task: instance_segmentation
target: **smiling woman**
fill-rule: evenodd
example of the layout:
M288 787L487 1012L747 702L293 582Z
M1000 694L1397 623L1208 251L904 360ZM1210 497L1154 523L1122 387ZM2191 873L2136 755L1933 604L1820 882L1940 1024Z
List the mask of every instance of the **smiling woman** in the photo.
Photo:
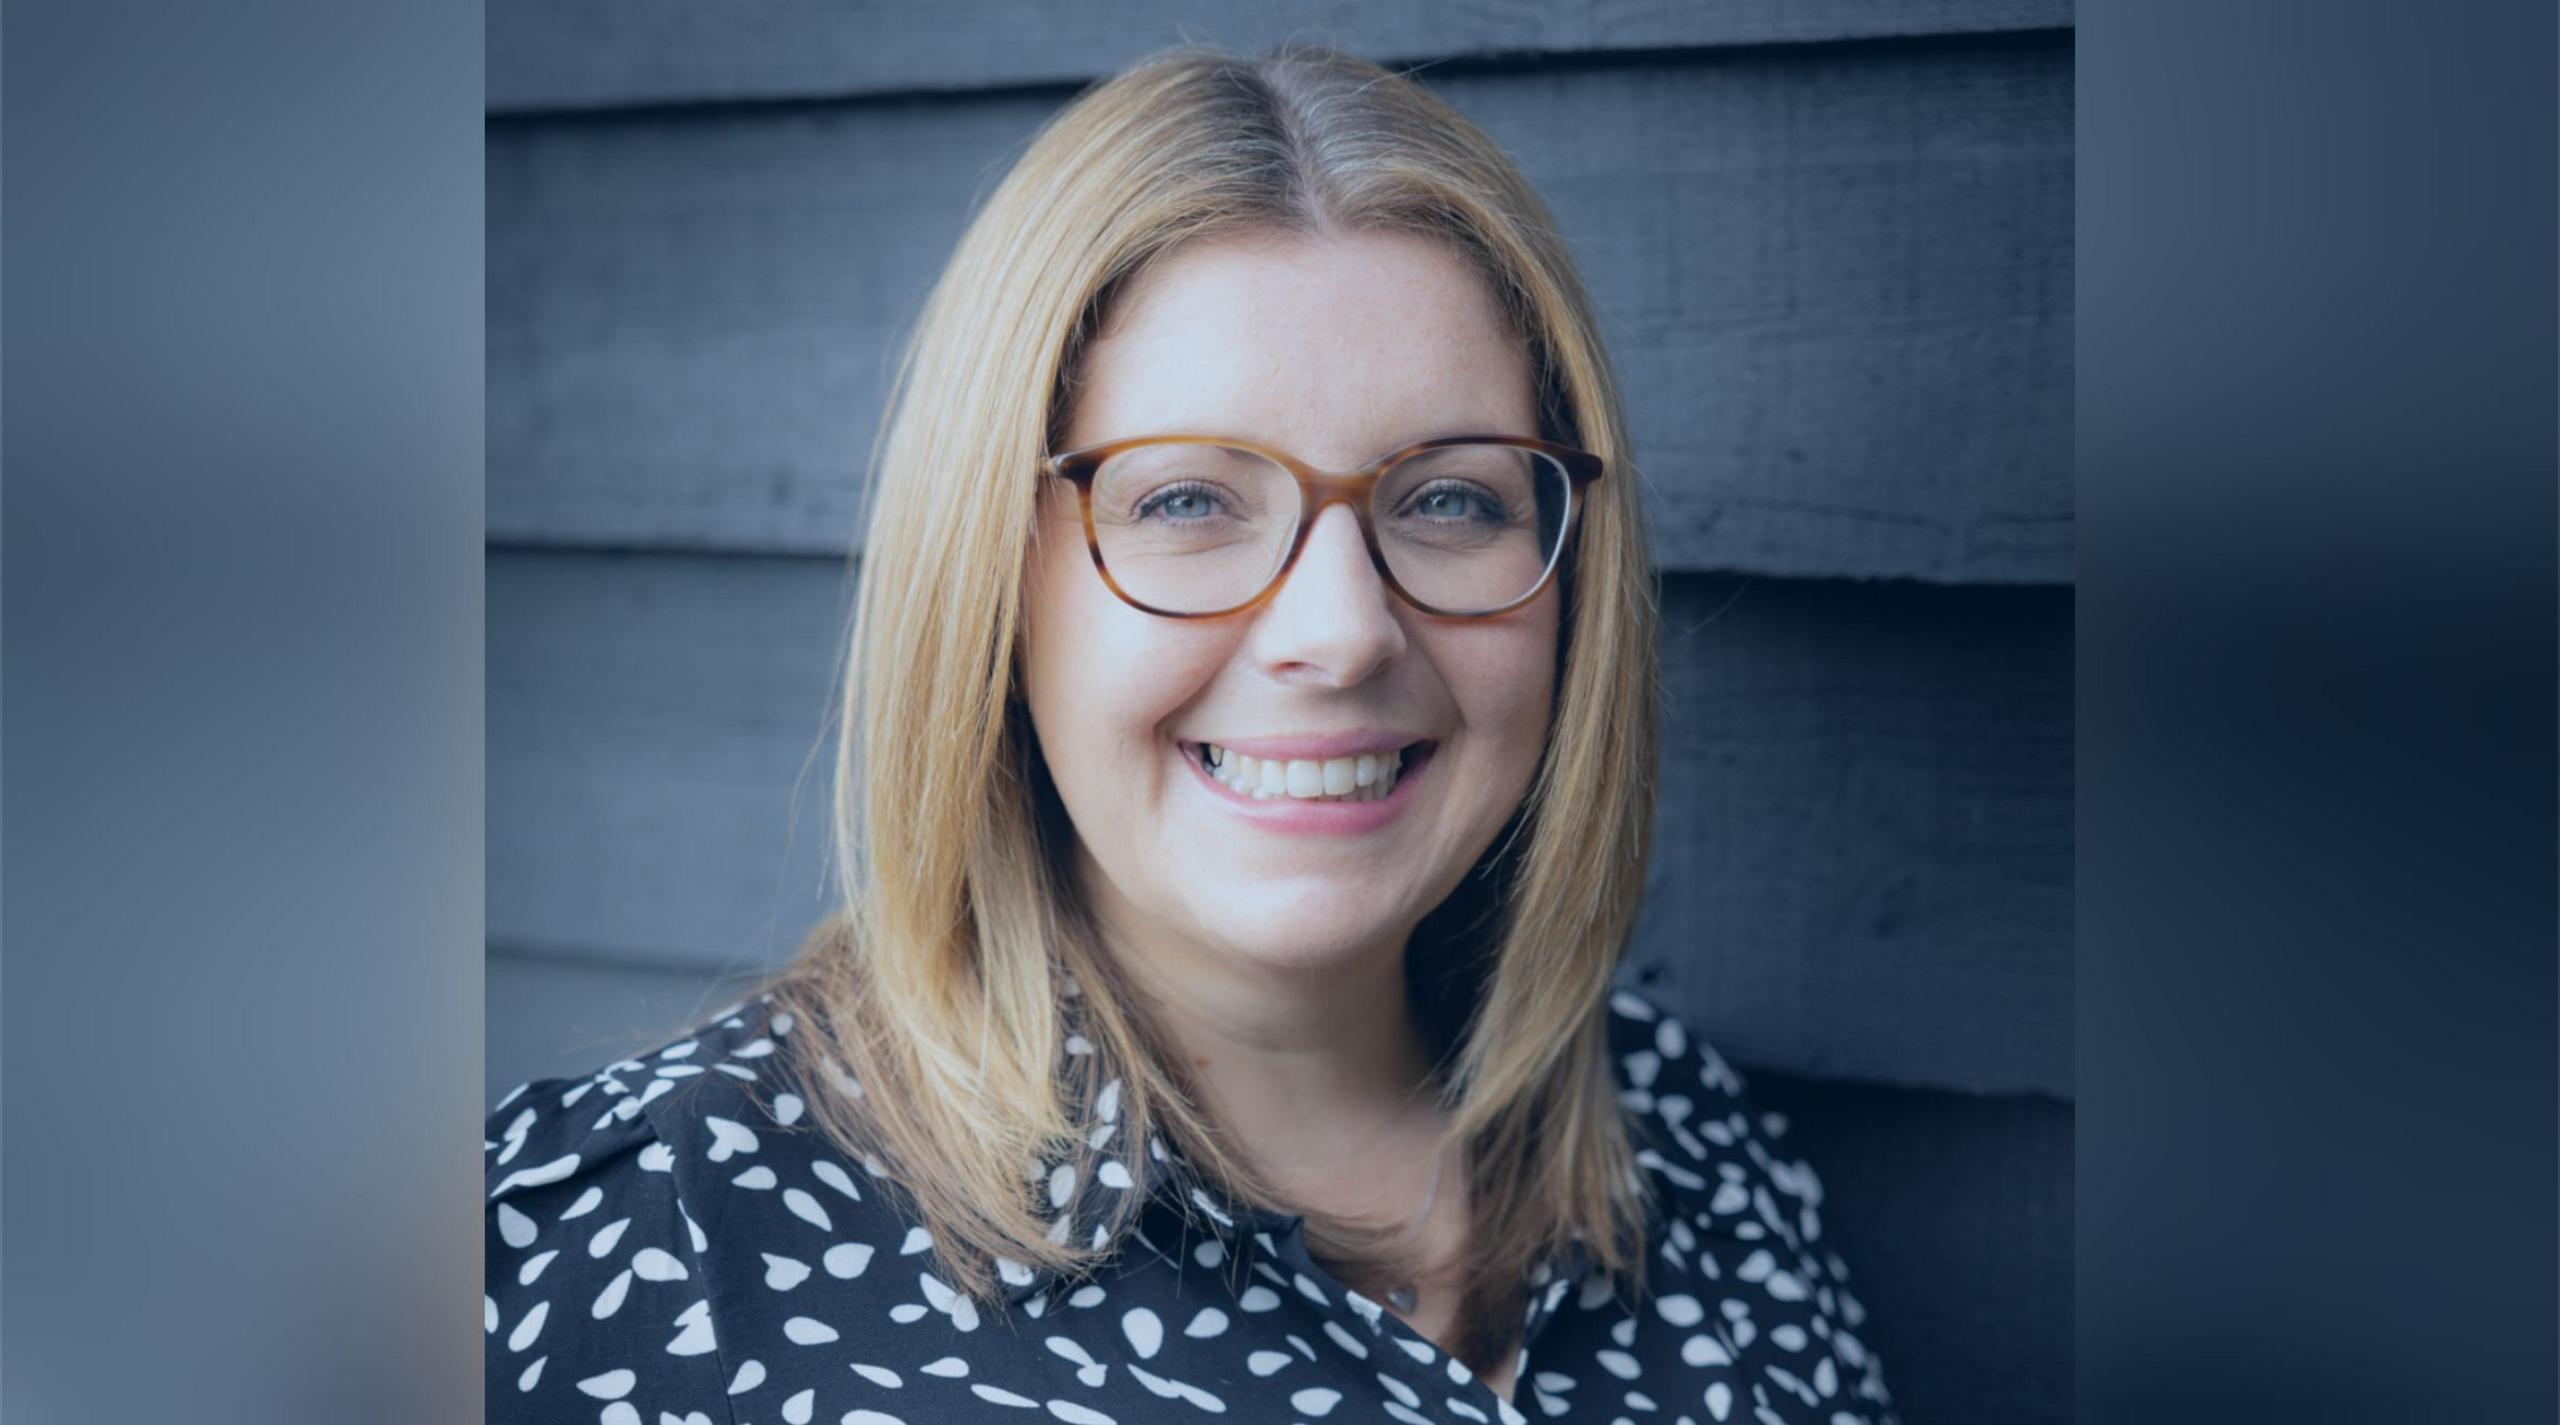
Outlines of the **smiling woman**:
M1104 585L1077 536L1072 490L1057 481L1046 486L1023 638L1023 686L1044 762L1076 830L1078 882L1154 999L1221 999L1229 1017L1304 996L1283 990L1290 970L1366 962L1395 967L1422 916L1447 898L1523 800L1548 736L1560 619L1553 593L1493 618L1430 618L1389 598L1363 531L1365 504L1325 507L1306 530L1304 551L1251 617L1171 620L1133 606ZM1532 374L1475 273L1435 241L1373 232L1270 241L1197 241L1158 265L1087 359L1083 388L1065 430L1071 446L1163 425L1252 435L1348 464L1437 428L1535 436ZM1220 783L1199 748L1233 753L1250 793ZM1384 799L1352 803L1316 800L1354 792L1364 754Z
M1771 1150L1732 1070L1650 1001L1610 988L1642 888L1657 724L1651 577L1615 389L1578 278L1539 200L1486 137L1415 83L1344 54L1296 51L1251 60L1190 48L1144 62L1065 108L987 199L935 288L901 369L880 451L847 668L835 812L843 906L776 980L657 1055L518 1089L490 1119L492 1417L968 1421L1040 1406L1063 1421L1319 1418L1348 1403L1402 1420L1665 1411L1663 1419L1890 1420L1891 1405L1837 1257L1820 1247L1818 1180Z

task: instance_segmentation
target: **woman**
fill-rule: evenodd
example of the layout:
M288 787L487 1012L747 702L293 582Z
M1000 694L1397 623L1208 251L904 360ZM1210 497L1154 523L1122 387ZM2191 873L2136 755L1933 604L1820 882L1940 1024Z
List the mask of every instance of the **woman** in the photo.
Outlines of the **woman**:
M860 577L835 808L845 906L776 980L682 1041L579 1080L525 1085L490 1117L489 1398L494 1418L810 1422L1240 1418L1878 1420L1891 1406L1817 1222L1811 1171L1774 1156L1730 1069L1658 1007L1609 985L1641 887L1656 723L1650 573L1617 402L1579 280L1538 200L1487 138L1412 82L1333 52L1241 58L1189 48L1134 67L1054 118L975 218L929 302L892 394Z

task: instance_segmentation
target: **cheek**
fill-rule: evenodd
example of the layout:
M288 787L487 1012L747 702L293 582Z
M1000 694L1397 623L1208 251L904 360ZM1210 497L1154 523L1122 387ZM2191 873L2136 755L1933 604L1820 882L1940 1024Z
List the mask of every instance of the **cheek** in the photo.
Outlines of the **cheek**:
M1044 539L1027 581L1022 659L1023 691L1038 741L1071 811L1109 799L1113 787L1143 785L1129 779L1144 772L1161 741L1162 726L1205 686L1218 667L1217 651L1199 631L1131 609L1102 585L1077 532Z
M1505 784L1517 780L1524 790L1549 732L1557 667L1558 620L1552 599L1545 599L1519 617L1452 629L1438 661L1448 676L1461 718L1472 736L1480 738L1489 762L1500 769Z

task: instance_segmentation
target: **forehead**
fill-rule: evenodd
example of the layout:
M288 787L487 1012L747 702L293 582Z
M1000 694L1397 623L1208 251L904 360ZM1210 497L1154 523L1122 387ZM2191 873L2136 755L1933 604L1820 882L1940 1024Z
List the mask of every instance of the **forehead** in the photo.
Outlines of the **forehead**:
M1531 364L1480 273L1446 244L1407 234L1364 233L1314 238L1275 235L1199 242L1173 251L1132 286L1087 354L1064 449L1153 433L1227 434L1278 446L1321 464L1349 467L1411 441L1456 433L1538 435Z

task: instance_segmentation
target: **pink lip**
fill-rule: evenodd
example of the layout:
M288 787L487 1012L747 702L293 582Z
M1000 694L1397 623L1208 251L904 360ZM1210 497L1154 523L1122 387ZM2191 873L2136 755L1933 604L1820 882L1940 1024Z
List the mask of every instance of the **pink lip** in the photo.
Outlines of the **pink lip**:
M1237 792L1213 778L1187 743L1176 748L1199 784L1232 811L1264 830L1285 834L1355 836L1378 830L1403 812L1412 799L1412 788L1423 776L1437 750L1436 745L1405 761L1392 790L1382 799L1365 802L1318 802L1286 797L1254 798ZM1284 755L1259 753L1249 745L1241 749L1247 756ZM1386 744L1385 751L1405 745L1414 739ZM1307 753L1288 754L1315 761ZM1328 756L1357 755L1336 751Z

